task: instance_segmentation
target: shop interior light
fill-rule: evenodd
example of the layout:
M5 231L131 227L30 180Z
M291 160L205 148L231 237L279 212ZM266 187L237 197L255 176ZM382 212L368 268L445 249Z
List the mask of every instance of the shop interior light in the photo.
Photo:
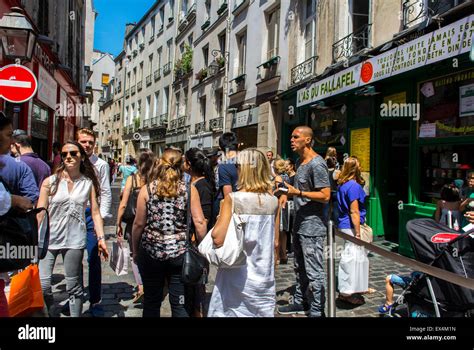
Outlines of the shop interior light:
M374 96L380 94L380 92L377 92L374 86L370 85L368 85L356 91L355 94L357 96Z
M321 110L327 109L330 107L326 106L326 105L324 101L320 101L316 103L311 105L310 108Z

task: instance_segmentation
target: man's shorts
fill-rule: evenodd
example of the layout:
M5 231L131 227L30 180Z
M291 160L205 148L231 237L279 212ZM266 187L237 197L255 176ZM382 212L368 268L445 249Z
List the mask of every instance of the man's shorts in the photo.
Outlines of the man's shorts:
M390 281L392 285L396 285L401 287L402 288L406 288L413 280L413 279L418 277L422 274L420 272L414 271L416 272L412 272L409 276L407 275L396 275L394 274L390 275Z

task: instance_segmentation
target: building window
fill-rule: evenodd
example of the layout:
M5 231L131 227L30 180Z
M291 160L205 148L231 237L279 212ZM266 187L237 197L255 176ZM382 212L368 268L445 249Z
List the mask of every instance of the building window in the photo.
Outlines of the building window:
M165 87L164 89L163 102L163 107L162 112L163 110L163 114L169 114L169 99L170 91L169 87Z
M239 58L238 65L238 75L240 75L245 74L246 68L245 69L246 63L246 48L247 40L246 32L243 33L237 36L238 49L239 53L238 60Z
M151 96L148 96L146 99L146 106L145 115L145 119L149 119L150 117L150 108L151 100Z
M280 11L280 7L274 11L268 14L267 18L268 38L267 54L266 60L270 60L270 59L279 55L279 45Z
M200 99L200 105L201 121L206 121L206 98L205 96Z
M191 48L193 45L193 35L192 33L189 37L188 35L188 43Z
M219 48L222 54L223 53L225 52L227 48L226 43L226 33L225 31L218 36Z
M209 45L206 45L202 50L204 62L204 67L207 67L209 64Z
M187 116L188 114L188 90L186 87L183 92L184 100L183 105L184 111L183 116Z
M175 94L175 102L176 114L177 118L181 117L181 106L180 101L181 95L179 91L178 90Z
M41 0L39 1L38 22L38 28L40 32L44 35L48 36L49 34L49 11L48 0Z
M206 14L207 20L209 20L211 16L210 14L211 12L211 2L210 0L206 0L205 3Z
M157 117L158 115L159 96L159 91L157 91L156 93L155 91L154 97L153 114L154 117Z
M155 32L155 18L157 17L153 16L151 19L151 32L150 39L153 38L154 38Z
M170 18L173 18L174 16L175 1L174 0L170 0L169 2L170 6Z
M140 64L140 73L139 78L140 76L140 81L143 81L144 73L144 64L142 61Z
M162 48L161 46L158 50L158 55L157 66L158 68L156 69L159 69L161 67L162 63Z
M144 26L141 30L142 35L141 36L141 43L143 44L145 41L146 33L145 28Z
M223 115L222 113L223 109L223 89L216 91L215 96L215 104L217 117L222 117Z
M149 66L148 75L151 76L153 72L153 55L152 53L149 57Z
M315 5L316 7L315 1L307 0L306 5L306 18L305 22L304 43L304 61L310 59L316 55L316 29L317 27L316 22L316 18L315 14L316 12Z
M164 6L160 9L159 13L160 21L160 30L164 28L165 20L164 15L165 17L165 10Z
M352 1L352 12L351 14L353 26L352 31L353 32L357 31L361 29L369 23L369 16L370 0L358 0L356 1Z
M171 39L167 41L167 63L170 63L172 58L172 39Z

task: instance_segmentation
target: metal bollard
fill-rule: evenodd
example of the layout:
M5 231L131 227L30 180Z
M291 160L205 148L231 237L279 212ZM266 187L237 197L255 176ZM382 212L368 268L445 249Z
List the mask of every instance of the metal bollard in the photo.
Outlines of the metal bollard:
M329 317L336 317L336 299L335 294L336 290L335 279L335 246L334 223L332 220L329 220L328 229L328 235L327 239L328 249L327 248L328 254L327 262L328 270L328 313Z

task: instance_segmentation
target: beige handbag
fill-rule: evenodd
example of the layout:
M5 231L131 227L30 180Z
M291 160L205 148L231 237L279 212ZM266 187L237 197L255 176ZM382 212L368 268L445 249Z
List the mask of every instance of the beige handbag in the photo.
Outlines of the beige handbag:
M360 228L360 232L361 240L366 242L368 243L372 243L373 241L373 232L372 228L365 223L362 225L361 223Z

